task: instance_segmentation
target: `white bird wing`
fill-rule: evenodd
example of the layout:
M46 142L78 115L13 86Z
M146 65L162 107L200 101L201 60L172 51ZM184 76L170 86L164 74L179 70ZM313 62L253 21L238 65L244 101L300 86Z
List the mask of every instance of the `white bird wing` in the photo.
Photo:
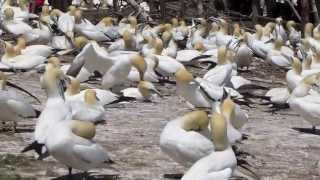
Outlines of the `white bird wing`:
M225 168L225 169L218 171L211 172L206 175L200 179L198 180L227 180L232 176L232 172L233 172L231 168Z
M200 88L206 97L212 100L212 101L216 101L220 100L223 96L224 92L223 87L217 86L206 80L201 78L197 78L196 77L195 82L199 84Z
M196 50L179 50L177 53L176 60L178 60L180 62L188 62L194 58L200 56L201 54L202 53Z
M231 80L232 86L234 89L238 89L240 87L244 85L248 85L253 83L249 80L248 80L241 76L232 76L230 82Z
M46 57L39 56L33 55L20 55L13 58L9 62L3 63L6 65L12 68L17 69L31 69L45 62L46 61Z
M53 38L52 36L51 45L52 47L58 49L70 49L72 48L72 44L69 41L65 36L54 36Z
M88 163L94 163L98 164L100 163L109 162L111 159L103 147L95 143L94 143L90 145L84 145L78 144L73 147L73 151L75 155L76 156L80 159Z
M30 104L23 102L11 99L7 101L7 105L12 109L12 111L16 112L17 114L23 117L35 117L36 115L36 113L34 109Z
M32 28L27 24L21 21L11 21L10 23L6 23L4 26L5 29L11 33L13 33L15 35L21 35L27 32L32 31Z
M85 63L84 61L84 66L88 71L92 73L97 70L98 71L103 74L113 65L113 60L110 58L109 57L108 53L97 44L98 43L93 42L85 46L85 47L83 50L83 56Z
M231 65L223 65L219 66L219 65L214 68L208 71L203 77L203 79L204 79L215 85L221 86L224 85L229 82L231 77L232 67Z
M180 62L175 59L171 58L172 57L166 56L156 55L156 56L159 60L159 64L157 68L158 69L162 72L169 74L173 74L179 70L180 68L184 68L184 65L180 63Z
M65 33L69 32L73 32L74 30L75 24L74 19L75 18L71 16L67 13L62 14L59 18L58 23L58 27L61 31Z

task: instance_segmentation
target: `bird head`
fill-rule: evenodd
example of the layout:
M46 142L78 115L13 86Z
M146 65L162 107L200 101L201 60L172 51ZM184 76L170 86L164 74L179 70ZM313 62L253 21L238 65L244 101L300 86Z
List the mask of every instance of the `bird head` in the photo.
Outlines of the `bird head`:
M223 115L219 113L215 112L212 114L211 121L211 129L212 137L215 149L215 151L224 151L229 145L227 134L227 122Z
M288 30L289 30L295 26L296 26L296 25L295 21L291 20L289 20L288 22L287 20L286 26Z
M282 40L278 38L278 39L275 40L274 45L274 49L277 50L281 50L281 49L283 45L283 41Z
M177 82L182 84L186 84L192 81L193 79L194 81L194 78L192 74L187 70L184 68L180 68L175 74L176 80Z
M103 26L109 27L113 26L114 19L111 17L106 17L102 19L103 24L105 25Z
M161 39L162 37L163 42L165 45L167 47L169 43L172 38L172 33L169 31L164 31L162 34Z
M76 24L80 24L82 20L82 11L81 10L77 10L74 12L74 16L75 22Z
M12 8L6 8L4 11L4 19L7 20L13 20L14 16L14 12Z
M11 58L17 56L19 53L17 50L10 42L4 41L5 45L5 54L3 54L7 57Z
M151 93L155 93L159 95L161 97L162 95L161 94L151 82L145 81L140 81L138 85L138 89L140 93L141 93L144 98L149 98L151 95Z
M302 70L302 66L301 62L298 58L294 57L292 59L292 65L291 63L292 68L296 74L301 74Z
M198 111L193 111L186 114L182 117L183 119L183 123L182 128L187 131L191 131L192 130L196 131L201 130L208 127L209 122L208 118L208 114L204 111L196 110Z
M84 100L86 104L91 105L96 105L99 99L97 97L96 91L92 89L87 89L85 92L84 96Z
M137 20L137 18L133 16L129 16L131 17L128 17L129 25L130 23L131 28L136 28L138 23Z
M173 27L178 27L179 26L179 22L177 18L175 18L175 17L171 19L171 23Z
M94 138L96 131L96 127L94 123L86 121L72 120L72 122L71 129L72 133L80 137L90 140L93 138Z
M68 7L69 13L71 16L74 16L76 11L77 11L77 7L73 5L72 5Z
M161 55L161 54L163 50L163 43L161 39L160 38L156 38L155 42L153 47L155 51L154 54Z
M84 46L90 42L86 37L82 36L77 36L79 37L74 38L74 42L73 43L75 47L75 48L80 49L84 47Z
M311 23L306 23L304 29L304 36L305 38L313 36L312 35L312 33L314 25Z
M218 64L223 64L227 63L227 51L228 51L226 47L227 46L220 46L218 49L218 54L217 61L218 59Z
M7 80L7 77L4 72L0 71L0 89L3 90L5 89Z
M70 78L70 82L67 86L66 93L69 95L74 95L80 93L80 81L76 78Z
M59 58L55 57L51 57L48 59L48 63L52 64L54 67L59 68L60 68L60 62Z
M136 68L138 70L139 74L141 80L144 80L144 74L147 68L147 65L145 61L144 57L140 56L142 55L134 54L136 55L132 55L131 58L131 62L132 66Z

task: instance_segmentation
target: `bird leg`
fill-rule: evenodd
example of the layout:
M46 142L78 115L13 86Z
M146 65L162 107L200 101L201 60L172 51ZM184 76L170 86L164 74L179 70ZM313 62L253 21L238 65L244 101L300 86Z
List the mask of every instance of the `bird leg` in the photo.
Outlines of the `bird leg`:
M72 168L70 167L68 167L68 176L71 177L72 177Z
M312 130L314 134L316 131L316 126L312 126Z
M89 179L89 175L87 171L84 171L83 174L83 180L85 180Z
M13 121L12 133L15 133L17 128L16 129L17 125L17 122L15 121Z

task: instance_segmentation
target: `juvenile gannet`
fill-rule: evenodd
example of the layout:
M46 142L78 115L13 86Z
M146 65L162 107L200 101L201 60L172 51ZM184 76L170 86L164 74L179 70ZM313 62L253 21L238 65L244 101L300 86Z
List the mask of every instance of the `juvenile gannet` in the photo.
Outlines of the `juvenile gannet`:
M228 128L226 120L222 115L218 113L214 113L212 116L211 124L213 143L215 148L210 154L197 161L184 175L181 180L211 180L215 179L220 180L228 180L232 175L237 165L237 160L235 155L229 143L227 135L227 130Z
M167 123L160 136L160 147L162 151L175 161L186 167L190 167L194 163L203 157L207 156L214 150L214 146L209 138L207 138L208 130L208 126L209 122L207 113L203 111L192 111Z

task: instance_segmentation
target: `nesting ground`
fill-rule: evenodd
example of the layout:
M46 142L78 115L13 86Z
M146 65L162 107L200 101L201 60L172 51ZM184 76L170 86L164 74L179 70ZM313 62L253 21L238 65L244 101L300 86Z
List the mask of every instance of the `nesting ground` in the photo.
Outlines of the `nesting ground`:
M110 168L92 170L92 179L156 180L164 179L164 174L182 173L187 170L169 159L159 148L159 136L167 122L190 111L183 100L176 96L174 85L157 86L164 95L163 99L155 99L152 103L138 102L115 105L106 109L108 120L106 125L98 126L96 140L106 148L116 163ZM247 109L250 117L248 122L241 131L248 135L248 139L237 145L241 150L253 155L246 158L252 167L251 169L263 179L277 180L284 179L320 179L320 136L298 132L291 128L297 127L310 128L309 124L291 110L281 111L276 114L265 112L269 108L255 104L253 108ZM5 130L6 125L2 125L0 135L0 179L66 179L67 169L52 158L41 161L35 160L32 153L20 154L24 146L31 142L36 119L23 119L18 122L18 133L13 134ZM9 80L29 90L41 99L42 103L45 103L46 97L39 84L40 73L35 72L28 72L9 75ZM249 72L240 74L251 79L263 79L265 87L277 86L281 84L269 84L271 67L257 59ZM284 72L277 70L277 81L284 82ZM39 107L41 106L30 99L31 103ZM204 72L194 71L194 73L201 74ZM72 179L80 179L78 175ZM66 57L62 59L71 59Z

